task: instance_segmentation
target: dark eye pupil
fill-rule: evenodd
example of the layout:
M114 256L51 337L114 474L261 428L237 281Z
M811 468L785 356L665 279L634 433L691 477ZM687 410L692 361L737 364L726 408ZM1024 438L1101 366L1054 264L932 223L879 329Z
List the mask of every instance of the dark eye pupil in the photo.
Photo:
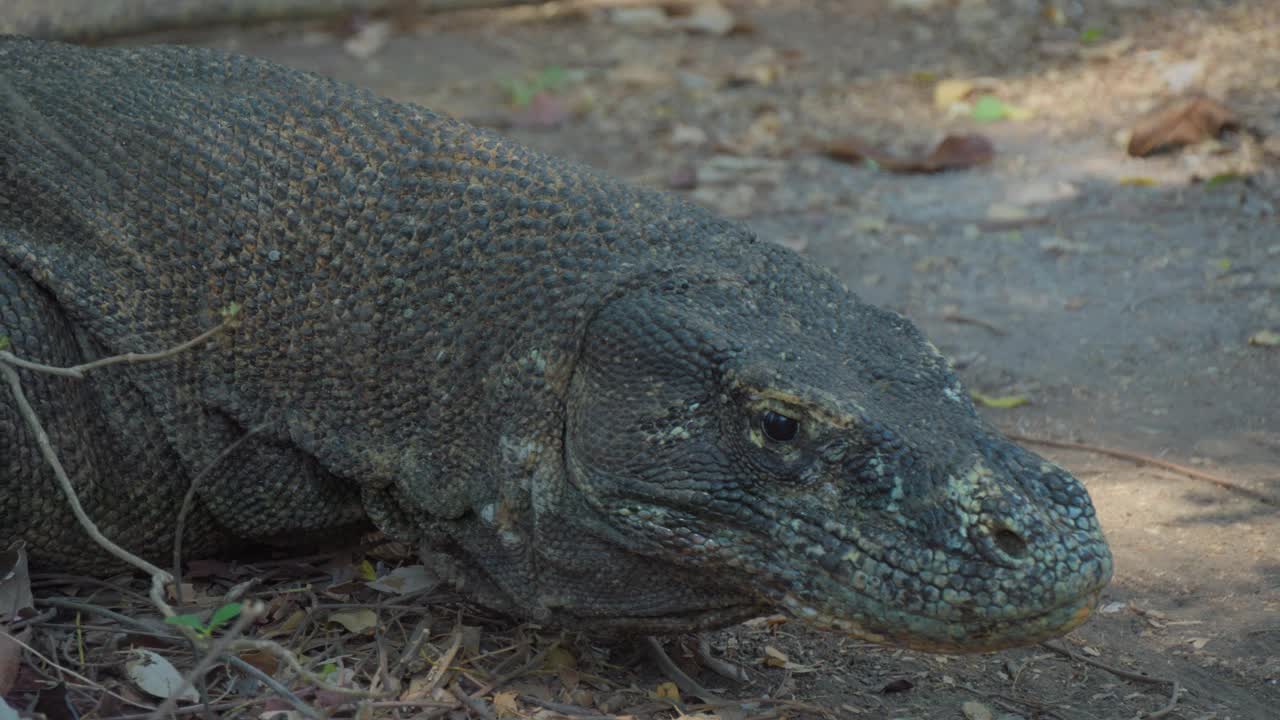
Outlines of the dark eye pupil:
M766 411L761 417L761 427L766 436L777 442L787 442L795 438L799 430L799 421L772 411Z

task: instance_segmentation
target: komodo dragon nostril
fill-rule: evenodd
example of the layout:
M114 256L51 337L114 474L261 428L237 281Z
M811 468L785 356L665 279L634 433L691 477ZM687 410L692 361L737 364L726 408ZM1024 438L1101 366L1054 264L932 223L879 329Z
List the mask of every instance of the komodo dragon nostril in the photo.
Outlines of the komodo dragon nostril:
M1027 543L1021 535L1002 524L994 526L991 538L995 546L1006 555L1014 559L1021 559L1027 556Z

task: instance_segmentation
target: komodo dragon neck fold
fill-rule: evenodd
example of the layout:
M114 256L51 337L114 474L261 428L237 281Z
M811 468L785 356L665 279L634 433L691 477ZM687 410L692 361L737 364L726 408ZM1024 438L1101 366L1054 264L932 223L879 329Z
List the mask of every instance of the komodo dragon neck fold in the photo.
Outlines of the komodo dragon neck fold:
M265 427L207 476L187 531L192 554L223 552L242 542L281 542L372 524L420 547L424 559L460 573L476 597L507 612L565 625L663 632L717 626L777 608L813 624L887 643L944 652L987 650L1039 641L1083 622L1111 575L1111 558L1086 491L1068 473L1004 439L979 417L948 364L905 318L863 303L824 268L670 195L635 189L427 111L259 60L186 47L97 50L10 37L0 41L0 333L20 357L57 365L174 345L217 323L224 307L240 305L239 325L199 350L162 362L109 367L83 381L24 372L24 380L86 505L110 537L139 554L162 557L172 545L174 508L195 475L250 427ZM0 542L25 540L38 566L113 570L75 524L12 403L0 402Z

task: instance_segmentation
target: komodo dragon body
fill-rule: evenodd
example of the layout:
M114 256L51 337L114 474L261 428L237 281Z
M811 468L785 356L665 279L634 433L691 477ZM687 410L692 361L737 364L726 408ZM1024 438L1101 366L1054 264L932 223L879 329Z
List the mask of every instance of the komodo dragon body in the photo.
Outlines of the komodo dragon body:
M943 357L901 316L863 303L823 267L669 195L632 188L427 111L256 59L178 47L94 50L21 39L0 40L0 330L15 356L61 367L111 355L169 348L223 322L222 310L238 305L237 323L198 348L161 361L101 368L83 381L23 370L23 382L88 510L109 537L138 554L162 558L172 545L177 506L193 479L204 471L185 537L192 554L218 552L240 542L289 540L373 526L412 543L483 601L506 612L554 623L655 632L719 626L779 607L811 623L878 641L932 650L985 650L1038 641L1084 621L1111 575L1111 558L1086 491L1070 474L1003 438L981 419ZM0 543L24 540L37 565L94 570L113 568L73 519L26 425L6 395L0 408Z

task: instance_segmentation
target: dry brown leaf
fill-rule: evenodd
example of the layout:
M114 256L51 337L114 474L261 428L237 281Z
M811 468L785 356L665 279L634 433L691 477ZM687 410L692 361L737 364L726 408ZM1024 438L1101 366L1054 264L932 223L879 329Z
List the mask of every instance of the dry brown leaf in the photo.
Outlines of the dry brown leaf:
M927 156L917 163L910 163L902 168L893 168L900 172L912 172L933 173L958 169L965 169L990 162L994 156L994 146L988 138L979 134L967 134L963 135L947 135Z
M1262 347L1280 347L1280 332L1265 329L1257 332L1250 336L1248 341L1250 345Z
M576 669L577 665L577 661L575 655L568 649L561 647L556 647L549 652L544 663L544 667L548 669L558 671L564 669Z
M966 80L952 79L943 79L934 86L934 106L940 110L946 110L954 104L963 100L975 89L974 83Z
M784 667L789 661L788 656L782 651L771 645L766 645L764 649L765 656L764 663L771 667Z
M497 716L501 718L520 717L521 715L518 701L517 700L517 692L513 691L504 691L494 695L492 703Z
M866 141L856 137L849 137L827 143L822 149L823 154L834 160L850 164L860 164L868 160L878 162L883 153L877 148Z
M656 686L654 693L657 698L671 700L678 702L680 701L680 692L678 686L673 682L663 682Z
M7 631L0 632L0 696L6 695L14 686L21 663L23 644L30 640L30 628L26 628L14 634Z
M328 621L340 624L350 632L359 634L370 630L377 626L378 619L377 615L373 610L365 608L335 612L328 617Z
M947 135L926 154L907 157L898 157L858 138L847 138L829 143L823 149L824 154L833 159L852 164L870 161L891 172L929 174L952 170L965 169L990 162L994 156L994 146L988 138L979 134Z
M240 659L268 675L274 675L279 665L279 659L274 653L263 650L250 650L239 654Z
M27 556L24 549L20 547L0 553L0 622L6 622L11 619L19 617L20 613L26 610L33 610L33 598L30 585Z
M510 119L512 127L530 129L553 129L562 125L572 117L573 113L568 101L565 97L547 92L540 92L533 97L527 105L513 113Z
M994 716L990 707L982 703L974 701L966 701L961 706L961 710L966 720L991 720Z
M1127 150L1129 155L1135 157L1145 157L1160 151L1197 143L1217 136L1224 130L1238 128L1239 122L1231 110L1215 100L1202 96L1191 96L1177 99L1153 111L1137 121L1133 128Z
M739 22L733 13L722 4L713 0L709 0L695 5L686 16L674 19L671 24L688 32L699 34L706 34L716 36L724 36L736 30L745 29L739 27Z
M262 635L265 639L291 633L299 627L307 618L307 613L301 609L295 609L279 623L263 631Z

